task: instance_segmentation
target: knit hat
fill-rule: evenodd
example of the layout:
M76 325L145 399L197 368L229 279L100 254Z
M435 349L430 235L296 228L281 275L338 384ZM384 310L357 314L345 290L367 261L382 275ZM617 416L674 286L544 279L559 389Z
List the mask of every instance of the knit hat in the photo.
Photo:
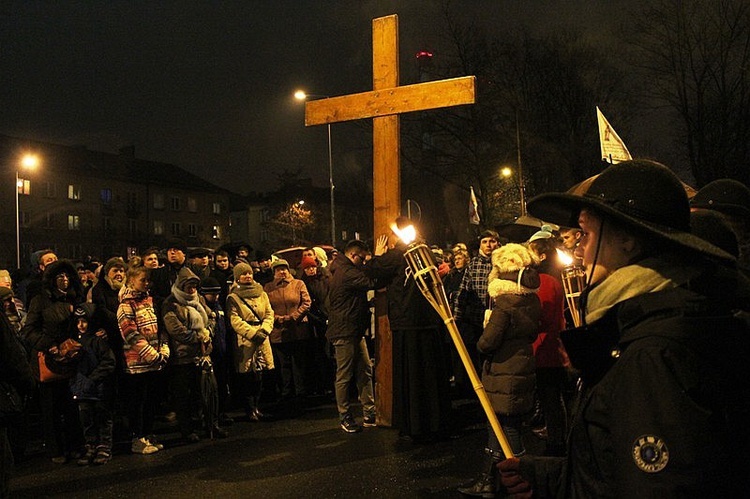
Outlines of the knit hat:
M540 230L535 233L530 237L528 241L529 243L540 239L548 239L553 237L552 227L548 225L543 225Z
M328 262L328 257L325 251L321 248L316 246L317 247L313 247L313 251L314 251L316 256L322 267L326 267Z
M124 260L120 257L113 257L108 259L106 263L103 268L102 276L107 276L109 272L112 268L120 267L126 270L126 265Z
M666 166L649 160L631 160L612 165L595 177L581 183L565 193L545 193L531 199L528 204L528 211L538 218L563 226L578 227L578 214L583 209L591 209L645 235L716 259L734 261L733 257L719 248L690 233L690 215L688 199L682 183Z
M90 322L94 314L95 310L95 305L92 303L85 302L80 304L75 308L74 312L75 318L82 318Z
M235 264L233 268L233 273L235 282L237 282L240 276L248 272L253 272L253 267L249 264L244 262L240 262Z
M303 270L307 268L313 267L317 267L317 263L316 262L312 257L306 256L304 258L303 256L301 263L301 267Z
M200 280L187 266L183 266L178 272L176 280L174 285L178 290L184 291L186 287L190 282L195 283L196 287L200 285Z
M200 294L219 294L221 291L221 286L218 280L212 276L208 276L201 279L199 289Z
M165 247L168 250L173 248L181 251L187 255L187 246L184 240L177 238L171 238L167 240Z
M750 189L739 181L728 179L717 179L704 186L692 199L690 205L695 208L701 208L713 210L731 215L750 217Z
M274 271L278 267L284 266L288 268L289 268L289 265L286 259L277 259L272 262L271 266Z

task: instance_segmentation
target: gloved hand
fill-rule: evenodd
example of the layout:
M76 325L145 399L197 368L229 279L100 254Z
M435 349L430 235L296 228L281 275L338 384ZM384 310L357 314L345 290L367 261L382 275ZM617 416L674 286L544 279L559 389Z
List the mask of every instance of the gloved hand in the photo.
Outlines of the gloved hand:
M259 329L256 333L251 339L251 343L252 343L257 346L261 345L269 335L269 333L263 329Z
M209 343L211 339L209 330L204 328L197 333L197 337L201 343Z
M520 473L520 458L512 457L502 461L497 464L500 474L501 483L505 488L508 494L513 497L519 499L531 499L533 495L531 484L522 477Z
M158 349L158 351L167 361L169 358L171 353L168 344L161 344Z
M166 357L162 354L161 353L157 353L157 355L154 361L153 360L153 365L160 367L160 368L165 366L168 362L168 356Z

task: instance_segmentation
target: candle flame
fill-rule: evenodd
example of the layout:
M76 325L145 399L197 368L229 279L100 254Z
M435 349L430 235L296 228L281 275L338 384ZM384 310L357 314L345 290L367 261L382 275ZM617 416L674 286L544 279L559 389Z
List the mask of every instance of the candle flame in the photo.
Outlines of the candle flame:
M574 260L573 257L566 252L562 250L558 248L556 249L559 261L566 267L572 265Z
M398 229L397 225L393 222L390 227L393 232L407 245L414 241L416 238L416 231L413 225L408 225L402 229Z

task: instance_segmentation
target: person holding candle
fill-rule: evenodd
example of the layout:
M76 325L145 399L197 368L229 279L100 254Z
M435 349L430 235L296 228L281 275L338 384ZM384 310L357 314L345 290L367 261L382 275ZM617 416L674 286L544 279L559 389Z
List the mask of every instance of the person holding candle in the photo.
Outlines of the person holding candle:
M560 458L523 456L498 463L502 482L511 497L542 497L740 497L750 490L750 431L747 424L750 411L747 326L732 314L737 303L748 303L748 288L729 254L690 233L688 198L678 178L666 166L647 160L632 160L613 165L583 186L565 193L546 193L531 199L527 208L532 215L564 226L579 226L583 232L577 252L582 257L588 283L582 299L583 326L561 333L572 364L580 371L582 385L567 444L568 457Z

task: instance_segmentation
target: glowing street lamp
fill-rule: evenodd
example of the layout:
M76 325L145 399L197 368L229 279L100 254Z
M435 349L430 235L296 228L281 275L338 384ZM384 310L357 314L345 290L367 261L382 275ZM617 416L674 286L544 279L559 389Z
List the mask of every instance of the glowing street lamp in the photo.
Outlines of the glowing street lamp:
M331 125L329 122L327 125L328 151L329 173L330 207L331 233L331 245L335 247L336 243L335 205L334 185L333 174L332 150L331 135ZM301 101L305 101L311 98L315 99L324 98L330 98L326 95L308 94L302 90L297 90L294 94L295 99Z
M526 215L525 190L523 175L522 171L519 166L518 179L518 187L519 191L521 214L520 212L521 217ZM509 167L504 167L500 169L500 175L505 178L510 178L513 174L513 170Z
M18 166L26 170L33 170L37 168L40 162L39 157L35 154L28 153L21 158L18 165L15 170L15 202L16 214L15 218L16 226L16 256L17 263L16 268L21 269L20 246L20 220L19 197L19 192L24 186L24 182L19 176Z

